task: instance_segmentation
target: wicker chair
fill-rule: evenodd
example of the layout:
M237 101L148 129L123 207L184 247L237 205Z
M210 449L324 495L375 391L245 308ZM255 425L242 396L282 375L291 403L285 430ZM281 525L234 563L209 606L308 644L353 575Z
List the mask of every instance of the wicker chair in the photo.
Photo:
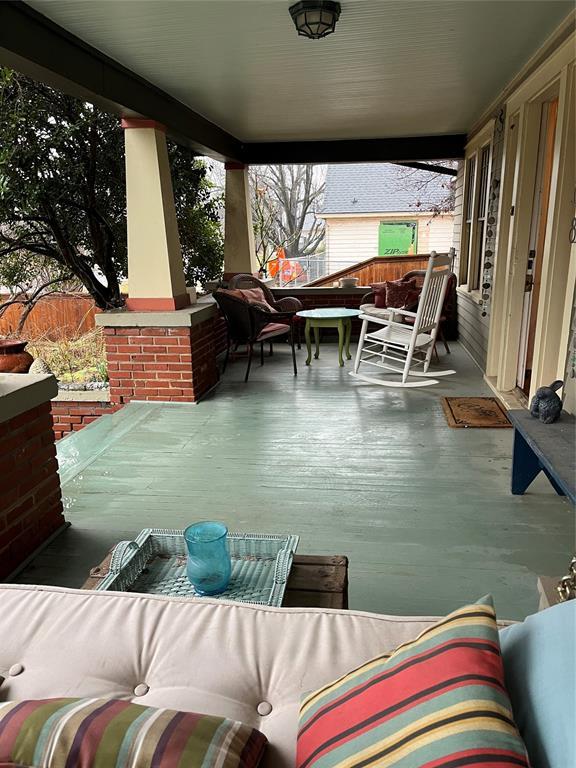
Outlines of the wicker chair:
M295 297L284 297L277 300L268 285L252 275L247 273L234 275L228 282L228 287L232 289L243 289L258 288L262 290L267 303L279 312L288 313L292 313L291 323L295 324L297 348L301 349L300 326L296 313L304 308L300 300Z
M260 343L261 347L261 364L263 364L263 345L266 341L270 342L278 338L287 337L291 345L294 375L297 375L297 368L294 341L294 333L292 321L293 311L272 312L263 305L258 303L252 303L246 300L230 294L224 290L216 290L213 295L224 316L227 328L227 347L223 370L226 369L232 343L236 348L241 344L246 344L248 348L248 362L244 382L248 381L252 361L254 344Z
M302 303L296 297L286 297L276 300L272 292L268 286L257 278L250 274L237 274L229 280L228 285L230 289L260 288L263 292L267 303L280 312L297 312L303 309Z

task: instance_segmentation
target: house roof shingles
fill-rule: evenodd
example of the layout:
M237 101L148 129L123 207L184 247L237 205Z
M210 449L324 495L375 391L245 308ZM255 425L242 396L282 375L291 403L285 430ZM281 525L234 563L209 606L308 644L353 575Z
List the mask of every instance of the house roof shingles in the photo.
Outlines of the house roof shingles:
M388 163L330 164L327 169L324 205L320 214L409 212L425 212L442 203L449 193L448 187L451 177L434 175L425 171L419 171ZM418 190L418 181L428 181L424 191Z

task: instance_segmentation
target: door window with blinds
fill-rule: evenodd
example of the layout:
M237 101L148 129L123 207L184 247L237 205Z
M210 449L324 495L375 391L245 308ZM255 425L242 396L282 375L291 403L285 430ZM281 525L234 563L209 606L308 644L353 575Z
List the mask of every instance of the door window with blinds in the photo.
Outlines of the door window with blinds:
M491 141L489 140L467 152L466 159L462 239L461 244L460 281L470 291L480 291L484 260L485 241L492 151Z

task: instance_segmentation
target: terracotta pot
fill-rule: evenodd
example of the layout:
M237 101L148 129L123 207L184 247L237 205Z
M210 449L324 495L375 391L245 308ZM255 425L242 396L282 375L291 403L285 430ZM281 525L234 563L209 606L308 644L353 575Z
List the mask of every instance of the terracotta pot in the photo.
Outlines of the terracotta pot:
M27 341L0 339L0 373L27 373L33 361L32 355L25 351Z

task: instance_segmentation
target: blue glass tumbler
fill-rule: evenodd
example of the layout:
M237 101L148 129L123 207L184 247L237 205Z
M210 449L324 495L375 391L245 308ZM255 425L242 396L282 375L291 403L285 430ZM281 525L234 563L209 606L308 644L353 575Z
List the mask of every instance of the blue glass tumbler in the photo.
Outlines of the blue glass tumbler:
M184 532L184 538L188 549L187 566L187 576L199 595L215 595L224 592L228 586L231 574L231 561L227 546L227 528L222 522L204 521L190 525Z

